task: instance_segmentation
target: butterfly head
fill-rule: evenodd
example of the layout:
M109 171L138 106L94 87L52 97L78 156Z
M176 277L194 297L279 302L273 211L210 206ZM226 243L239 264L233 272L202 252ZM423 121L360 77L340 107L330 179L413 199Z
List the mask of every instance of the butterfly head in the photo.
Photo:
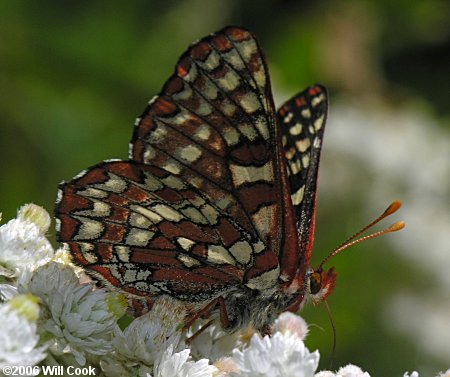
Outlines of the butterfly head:
M320 267L316 270L312 269L306 274L307 297L315 304L319 303L324 300L329 296L332 291L334 287L336 278L336 274L333 268L331 268L327 271Z

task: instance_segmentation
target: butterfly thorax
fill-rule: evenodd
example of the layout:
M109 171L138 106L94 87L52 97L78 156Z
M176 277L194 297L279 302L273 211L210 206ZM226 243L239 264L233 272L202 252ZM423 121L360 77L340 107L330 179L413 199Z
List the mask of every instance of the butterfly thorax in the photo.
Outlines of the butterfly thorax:
M279 286L273 288L264 290L256 290L248 289L231 292L225 297L225 306L228 318L228 325L224 330L230 333L243 328L250 326L258 331L262 334L268 334L273 323L280 313L286 310L297 303L303 301L304 293L301 289L294 292L291 292Z

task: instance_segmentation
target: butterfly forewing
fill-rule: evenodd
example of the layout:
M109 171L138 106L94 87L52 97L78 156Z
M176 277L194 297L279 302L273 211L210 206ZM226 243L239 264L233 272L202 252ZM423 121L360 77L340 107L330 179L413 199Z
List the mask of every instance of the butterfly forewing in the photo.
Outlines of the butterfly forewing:
M130 155L133 160L157 165L175 174L199 189L223 210L237 220L253 237L261 239L271 251L277 253L280 232L277 226L281 220L280 202L282 191L276 159L276 139L275 116L267 71L261 52L253 36L243 29L230 27L197 42L180 58L173 76L168 80L159 96L152 100L142 116L137 121L131 145Z

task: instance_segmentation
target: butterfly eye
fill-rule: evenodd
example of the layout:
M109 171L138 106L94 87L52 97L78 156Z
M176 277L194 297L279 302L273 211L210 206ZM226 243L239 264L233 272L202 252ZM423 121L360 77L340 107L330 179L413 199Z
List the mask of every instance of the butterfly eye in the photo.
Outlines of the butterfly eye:
M314 272L310 275L309 280L310 280L309 284L310 290L310 294L314 295L318 293L321 290L322 286L322 276L320 272Z

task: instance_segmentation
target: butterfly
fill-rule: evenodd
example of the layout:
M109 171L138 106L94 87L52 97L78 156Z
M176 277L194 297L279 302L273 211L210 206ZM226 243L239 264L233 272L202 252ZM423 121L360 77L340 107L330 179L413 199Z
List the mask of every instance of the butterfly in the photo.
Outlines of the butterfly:
M144 304L163 294L185 302L188 309L187 325L199 317L218 318L224 331L232 332L249 325L264 334L269 333L272 322L284 310L297 310L308 298L318 303L331 293L336 277L334 270L312 269L310 263L314 232L318 168L327 114L328 101L326 88L314 85L299 93L275 111L267 66L258 42L250 32L231 25L192 44L180 58L172 75L136 121L129 151L129 160L107 160L90 167L69 181L60 184L55 210L58 240L68 246L75 262L102 284L122 292Z

